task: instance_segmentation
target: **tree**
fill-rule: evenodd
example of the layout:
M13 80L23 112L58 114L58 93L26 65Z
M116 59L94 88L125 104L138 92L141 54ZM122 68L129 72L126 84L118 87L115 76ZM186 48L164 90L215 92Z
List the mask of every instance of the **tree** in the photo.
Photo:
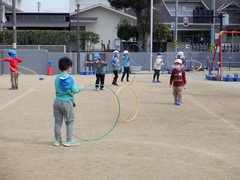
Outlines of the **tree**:
M132 24L129 20L125 19L123 19L118 23L117 30L117 35L119 39L123 40L128 41L132 38L134 42L137 38L137 26ZM123 48L126 49L126 48L127 47Z
M150 41L150 12L151 0L108 0L108 1L112 7L114 7L117 9L131 8L135 13L137 18L137 23L138 39L138 43L146 52L148 49L148 48ZM162 0L153 0L154 5L155 4L160 2Z
M154 27L153 33L153 37L154 41L159 42L160 44L160 49L162 49L163 43L167 42L167 40L171 39L172 35L170 29L169 30L168 26L165 25L161 23L162 24L156 24Z
M88 51L93 49L93 46L98 43L100 42L100 36L97 34L93 32L89 31L84 31L80 32L80 37L81 41L84 41L87 47L87 49Z
M161 23L162 24L155 25L154 28L153 37L155 41L162 42L168 42L166 41L170 39L172 35L170 30L169 27Z

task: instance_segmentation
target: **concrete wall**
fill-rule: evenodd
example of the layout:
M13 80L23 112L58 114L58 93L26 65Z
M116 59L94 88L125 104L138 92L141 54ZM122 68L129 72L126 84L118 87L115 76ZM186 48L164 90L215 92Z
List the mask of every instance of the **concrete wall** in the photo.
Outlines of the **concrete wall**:
M53 60L53 74L58 74L59 72L58 65L58 61L61 57L66 56L73 60L73 70L72 74L77 74L77 72L86 70L85 62L87 59L87 53L80 53L80 67L77 67L77 53L49 53L45 50L17 50L18 56L23 58L23 62L18 65L24 67L19 69L19 71L24 74L35 74L33 73L42 74L47 74L48 64L48 60ZM146 53L138 52L140 53L132 52L131 55L133 61L131 64L133 65L142 66L142 71L150 71L150 54ZM203 52L196 52L192 53L188 52L185 52L185 57L186 55L187 60L193 59L198 61L202 63L203 67L206 67L209 61L211 61L213 57L213 53ZM167 67L171 67L175 59L176 53L172 52L164 52L163 55L164 62ZM230 53L223 53L223 61L227 63L230 59L232 62L240 62L240 54L232 52ZM9 74L9 63L0 61L0 74ZM8 50L0 50L0 58L8 57ZM105 59L109 62L111 61L112 57L112 52L105 52ZM154 64L156 53L153 53L153 57L152 64ZM120 52L121 57L120 58L120 62L122 65L122 52ZM218 57L216 55L215 64L217 66ZM112 69L110 62L107 68Z

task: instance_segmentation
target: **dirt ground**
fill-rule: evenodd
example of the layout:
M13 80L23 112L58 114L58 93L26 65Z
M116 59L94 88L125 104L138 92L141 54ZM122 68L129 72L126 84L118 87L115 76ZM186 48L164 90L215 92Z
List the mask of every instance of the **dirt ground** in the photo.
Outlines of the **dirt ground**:
M54 98L54 82L55 76L45 76L44 80L40 81L37 76L30 76L20 75L19 90L13 91L8 90L11 78L7 75L0 76L0 180L50 180L54 179L65 180L106 180L110 179L119 180L169 180L204 180L240 180L240 129L239 102L240 82L209 81L205 79L204 71L195 73L187 73L188 88L183 92L183 106L173 105L172 90L169 86L169 76L162 74L161 79L162 83L152 83L152 74L131 74L130 77L133 82L129 87L124 87L128 82L118 83L122 86L117 87L111 85L112 74L106 74L106 86L104 91L95 92L93 85L95 81L95 75L84 76L76 75L75 77L77 84L85 86L84 91L75 95L76 102L74 131L75 139L80 141L80 145L76 147L53 146L54 137L53 130L54 123L52 106ZM65 140L65 125L63 125L62 136ZM126 122L122 120L129 120L137 113L133 121ZM120 107L119 109L116 95L119 100ZM120 119L117 113L120 109Z

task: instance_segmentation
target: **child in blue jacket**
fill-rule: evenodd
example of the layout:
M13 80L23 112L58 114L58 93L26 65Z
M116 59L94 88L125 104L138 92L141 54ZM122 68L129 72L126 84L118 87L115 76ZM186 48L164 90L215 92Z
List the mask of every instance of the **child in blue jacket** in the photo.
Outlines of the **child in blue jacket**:
M54 131L55 137L54 146L58 146L61 144L68 147L71 146L75 146L79 145L79 143L72 139L73 130L74 118L74 96L75 94L80 92L83 88L80 86L76 86L74 77L69 74L72 70L72 66L73 64L71 59L67 57L61 57L58 63L59 68L61 72L56 78L55 81L55 89L56 97L53 104L53 112L55 120ZM61 137L61 129L63 121L63 119L65 119L66 129L66 141L64 144Z
M111 63L113 71L114 77L112 83L112 85L117 86L118 86L117 79L118 81L118 74L121 67L120 68L119 57L119 53L118 51L114 51L113 54L113 60L112 58Z
M126 49L123 53L123 58L122 56L123 62L123 68L124 66L123 74L121 79L122 83L125 76L126 73L126 78L128 83L129 81L130 66L131 57L130 54Z

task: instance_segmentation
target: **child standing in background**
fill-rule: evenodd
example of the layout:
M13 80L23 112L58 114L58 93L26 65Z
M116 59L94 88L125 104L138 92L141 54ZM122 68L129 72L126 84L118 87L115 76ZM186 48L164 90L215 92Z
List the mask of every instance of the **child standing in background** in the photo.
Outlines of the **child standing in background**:
M97 53L98 54L94 54L94 61L95 61L94 65L96 69L96 76L95 89L97 92L100 85L100 90L103 90L105 81L105 67L107 66L108 62L106 61L101 60L101 56Z
M131 59L130 54L126 49L123 53L123 58L122 56L123 61L123 65L124 69L121 79L122 83L126 73L126 78L128 83L129 81L130 66L130 61Z
M170 88L173 84L173 92L174 100L174 104L180 106L182 105L182 93L184 88L185 90L185 85L187 84L186 79L185 72L182 67L182 60L180 59L176 59L174 63L174 67L171 73L170 82Z
M160 72L162 65L164 65L162 57L162 53L160 51L158 54L157 52L157 56L154 64L154 73L152 82L154 83L158 82L156 83L161 83L160 79L159 81L160 73ZM157 82L155 79L157 76Z
M21 63L22 62L22 58L18 57L17 56L17 52L14 50L9 50L8 53L10 57L11 58L3 58L2 60L6 62L9 62L10 64L11 81L11 88L8 90L14 90L18 89L18 63Z
M112 58L111 63L113 71L114 77L112 83L112 85L117 86L118 86L117 79L118 81L118 75L120 68L119 57L119 53L118 51L114 51L113 54L113 60Z
M181 51L180 50L177 54L176 58L179 59L183 60L182 61L182 67L185 65L186 61L186 59L183 52Z
M74 95L84 89L80 86L78 87L76 86L74 77L69 74L72 70L72 66L73 64L71 59L67 57L61 57L58 63L59 68L61 72L56 78L55 81L55 89L56 97L53 104L53 112L55 120L54 130L55 140L53 144L54 146L58 146L62 144L67 147L71 146L75 146L79 145L79 143L72 139L73 130L74 118ZM61 129L63 121L63 119L65 119L66 129L66 142L63 143L61 136Z

